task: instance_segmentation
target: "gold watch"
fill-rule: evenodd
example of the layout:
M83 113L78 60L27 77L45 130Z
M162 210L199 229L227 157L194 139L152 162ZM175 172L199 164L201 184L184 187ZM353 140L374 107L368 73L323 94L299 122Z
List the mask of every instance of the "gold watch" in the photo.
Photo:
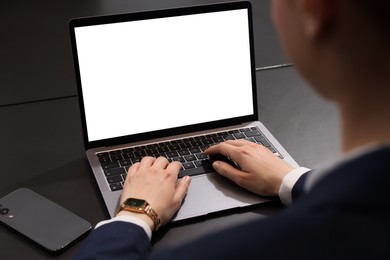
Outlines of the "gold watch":
M149 204L148 202L142 199L132 198L127 198L120 206L120 210L123 210L133 212L146 214L153 222L155 227L154 231L157 231L161 225L161 221L157 214L154 210Z

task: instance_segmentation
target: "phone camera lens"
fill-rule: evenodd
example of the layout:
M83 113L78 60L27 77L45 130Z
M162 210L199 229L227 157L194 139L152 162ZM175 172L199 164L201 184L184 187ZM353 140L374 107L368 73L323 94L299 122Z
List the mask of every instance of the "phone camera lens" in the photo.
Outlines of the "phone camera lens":
M8 214L9 210L8 208L1 208L0 210L0 214L3 215L4 215Z

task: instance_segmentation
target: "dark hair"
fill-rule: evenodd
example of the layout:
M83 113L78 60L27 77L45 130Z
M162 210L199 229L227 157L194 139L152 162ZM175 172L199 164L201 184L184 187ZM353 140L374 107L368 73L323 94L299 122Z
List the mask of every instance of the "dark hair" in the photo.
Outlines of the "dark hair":
M390 0L350 0L350 3L358 7L363 15L366 15L369 20L373 25L379 29L383 30L383 32L387 34L387 37L389 37L390 31Z

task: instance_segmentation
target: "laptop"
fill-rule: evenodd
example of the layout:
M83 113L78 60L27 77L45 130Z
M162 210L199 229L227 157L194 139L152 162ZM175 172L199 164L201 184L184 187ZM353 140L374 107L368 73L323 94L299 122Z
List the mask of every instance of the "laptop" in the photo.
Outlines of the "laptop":
M192 181L185 200L172 221L191 218L228 209L244 207L269 201L269 198L262 197L247 191L214 172L211 165L213 159L203 153L210 146L227 140L244 139L264 145L292 165L298 166L293 159L258 119L258 112L251 5L248 1L227 3L134 13L72 19L69 23L86 153L110 216L114 216L128 168L145 156L164 157L171 161L181 161L183 166L179 176L192 175ZM221 158L233 164L228 158Z

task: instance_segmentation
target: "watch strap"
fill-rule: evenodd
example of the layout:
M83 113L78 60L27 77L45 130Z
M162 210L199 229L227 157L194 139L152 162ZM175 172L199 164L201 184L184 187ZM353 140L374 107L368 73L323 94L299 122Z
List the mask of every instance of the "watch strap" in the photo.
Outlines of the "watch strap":
M150 217L153 222L155 227L154 231L156 231L160 228L161 224L161 221L158 215L150 205L149 202L148 204L145 208L145 214L149 217Z
M142 208L138 207L133 207L126 204L126 201L134 198L130 198L124 201L120 206L120 208L118 212L122 210L138 213L142 213L147 215L152 221L154 224L154 231L156 231L160 228L161 224L161 221L157 213L150 205L147 201L143 200L144 201L146 205ZM140 199L135 199L138 200Z

